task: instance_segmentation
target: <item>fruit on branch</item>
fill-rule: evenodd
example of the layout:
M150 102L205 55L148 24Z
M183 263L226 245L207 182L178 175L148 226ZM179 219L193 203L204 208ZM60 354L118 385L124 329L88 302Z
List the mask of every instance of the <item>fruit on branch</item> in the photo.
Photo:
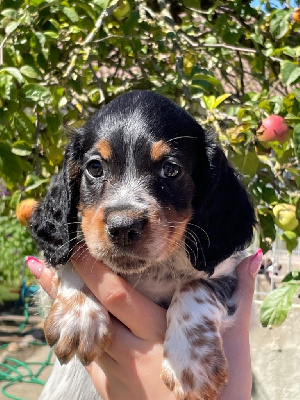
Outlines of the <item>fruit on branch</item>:
M296 8L294 11L293 15L293 19L298 23L300 23L300 8Z
M282 204L277 204L273 209L273 213L275 218L275 222L278 227L286 231L292 231L299 225L299 221L297 220L296 213L296 206L291 204L281 203Z
M257 131L257 136L258 140L262 142L277 141L282 144L288 139L289 133L289 129L287 124L284 118L278 115L270 115L269 117L263 120L261 125Z
M121 0L119 3L119 5L113 12L114 17L119 21L120 21L126 17L129 13L131 9L129 2L126 0Z

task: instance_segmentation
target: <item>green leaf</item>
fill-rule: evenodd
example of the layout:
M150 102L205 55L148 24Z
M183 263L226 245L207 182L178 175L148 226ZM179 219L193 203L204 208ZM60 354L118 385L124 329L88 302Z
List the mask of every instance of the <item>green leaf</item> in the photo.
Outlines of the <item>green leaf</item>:
M103 9L106 9L109 5L111 1L112 0L94 0L94 3Z
M289 30L290 21L289 23L290 15L290 10L286 11L284 10L280 10L282 11L277 11L272 18L270 24L270 31L274 38L278 40L279 39L283 38L287 33Z
M39 187L45 183L49 182L49 179L43 179L37 178L36 180L35 178L33 182L32 182L26 187L25 192L29 192Z
M37 6L44 2L44 0L29 0L29 5L33 6Z
M200 0L183 0L183 3L185 7L191 8L200 9Z
M73 3L78 7L79 7L85 10L86 14L89 15L90 18L94 20L96 19L96 14L92 7L89 5L84 2L86 1L74 1Z
M247 181L251 180L254 176L257 170L259 161L257 156L255 152L251 151L246 151L246 152L242 154L237 154L239 153L233 151L229 153L229 155L230 159L239 172L244 175L244 176L247 180Z
M286 242L286 246L289 253L291 254L293 250L297 247L298 243L298 237L296 233L292 231L284 231L284 232L281 236L282 239Z
M20 201L21 197L21 191L17 190L12 196L10 202L10 206L12 209L16 209Z
M19 20L17 21L13 21L7 24L6 28L5 26L5 31L6 35L8 35L15 31L17 28L21 23L21 21Z
M290 272L283 278L282 282L299 281L300 281L300 271L292 271Z
M283 286L271 292L265 299L261 308L261 314L260 318L261 322L264 327L271 326L278 326L282 324L286 318L290 309L292 305L292 300L298 289L298 283L285 283Z
M292 93L294 94L298 102L300 103L300 90L298 89L294 89Z
M18 69L14 67L5 67L1 69L0 68L0 73L5 72L11 75L12 76L21 84L23 80L23 77L19 70L20 69Z
M71 21L71 22L75 23L79 21L79 17L77 13L74 8L67 7L63 7L63 12Z
M24 86L22 90L24 96L26 100L28 100L36 102L41 101L46 102L50 102L52 99L51 93L49 89L45 87L38 84L33 83L31 84L32 83L24 85Z
M232 95L230 94L224 94L218 97L217 98L214 103L213 108L216 108L224 101L229 97Z
M216 100L215 96L203 96L203 100L207 109L209 110L213 109L214 104Z
M29 138L35 131L35 127L32 121L28 115L24 112L23 111L19 111L19 112L14 113L14 124L16 129L21 136L23 133Z
M20 68L20 72L27 77L35 79L40 79L42 78L42 74L41 73L36 67L27 65L25 65Z
M298 64L285 60L281 62L281 68L282 80L285 85L288 85L295 81L300 75L299 70L300 72L300 67L298 67Z
M290 85L296 81L300 76L300 67L298 67L294 69L290 75L286 83L288 85Z
M56 42L56 41L58 38L58 34L57 32L48 30L49 31L45 31L44 34L47 42L48 41L52 41Z
M209 84L214 87L218 90L219 94L223 94L224 92L224 90L221 82L216 78L212 76L203 74L201 73L196 73L193 75L192 86L197 87L206 88L204 89L209 89L209 86L206 85ZM202 84L207 84L205 85Z
M299 123L294 126L294 134L293 134L295 149L295 153L299 161L300 161L300 123Z
M61 125L61 117L60 119L59 115L55 115L47 114L46 119L48 131L53 134L57 132Z
M0 142L0 171L3 178L8 188L12 189L15 183L16 182L20 182L20 176L22 172L22 168L19 159L19 157L12 153L9 145Z
M101 104L104 100L103 95L100 89L98 88L94 88L89 92L88 96L92 103L97 104Z
M19 14L17 10L10 8L8 8L1 11L1 15L2 15L11 19L17 20L19 18Z
M124 21L123 28L125 35L128 35L133 32L134 28L138 25L139 17L139 12L138 10L134 10L132 11L131 11L127 19Z
M20 156L27 156L31 154L32 152L32 147L30 144L23 140L21 140L14 143L13 142L12 148L12 152L17 155Z

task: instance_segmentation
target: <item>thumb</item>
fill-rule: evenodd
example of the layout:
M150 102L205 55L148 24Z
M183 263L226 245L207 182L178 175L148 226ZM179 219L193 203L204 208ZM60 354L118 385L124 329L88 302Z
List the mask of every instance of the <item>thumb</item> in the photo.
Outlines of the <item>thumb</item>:
M238 287L235 296L238 306L237 312L243 313L245 315L250 315L251 313L252 303L254 291L255 282L255 278L260 268L262 260L263 254L262 250L258 248L258 250L255 254L244 259L238 266L236 270L237 275L238 279Z
M59 282L57 276L57 274L54 268L46 265L46 263L42 260L32 256L28 256L25 260L28 268L37 280L40 285L51 298L55 299L57 294Z

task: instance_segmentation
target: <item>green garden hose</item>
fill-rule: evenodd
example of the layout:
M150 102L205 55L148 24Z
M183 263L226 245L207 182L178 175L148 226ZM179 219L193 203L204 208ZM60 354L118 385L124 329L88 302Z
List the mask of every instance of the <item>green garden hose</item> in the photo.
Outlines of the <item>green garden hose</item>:
M23 362L11 357L6 357L2 363L0 363L0 381L8 381L1 389L1 393L5 395L8 398L16 400L28 400L28 399L17 397L11 394L7 393L6 389L11 386L17 383L24 383L44 385L46 383L38 377L47 366L52 365L51 361L52 351L51 348L45 361L41 362ZM34 373L31 367L34 365L40 365L40 367L36 373ZM46 344L40 344L33 342L29 344L41 346ZM7 343L6 345L0 346L0 349L7 347Z

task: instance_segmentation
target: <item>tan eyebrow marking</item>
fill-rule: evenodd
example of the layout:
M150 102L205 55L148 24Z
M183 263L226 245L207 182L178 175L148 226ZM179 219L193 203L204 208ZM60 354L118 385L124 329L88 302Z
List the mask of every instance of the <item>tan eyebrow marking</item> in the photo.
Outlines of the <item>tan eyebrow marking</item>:
M103 159L107 161L111 158L112 154L112 150L110 145L108 141L105 139L101 139L98 143L96 147L99 152L99 153Z
M151 149L150 154L151 158L153 161L157 161L159 160L170 153L170 149L171 150L168 144L162 140L159 141L155 142L154 142Z

